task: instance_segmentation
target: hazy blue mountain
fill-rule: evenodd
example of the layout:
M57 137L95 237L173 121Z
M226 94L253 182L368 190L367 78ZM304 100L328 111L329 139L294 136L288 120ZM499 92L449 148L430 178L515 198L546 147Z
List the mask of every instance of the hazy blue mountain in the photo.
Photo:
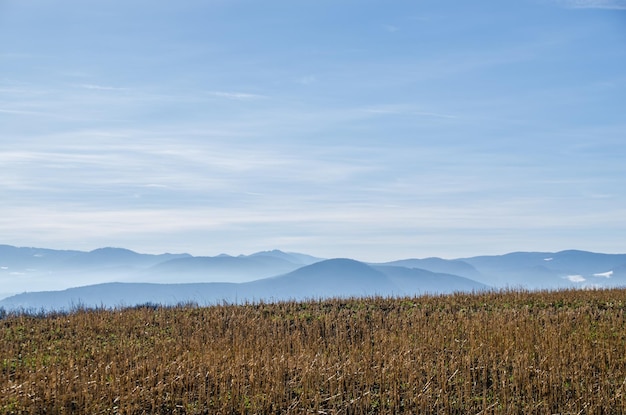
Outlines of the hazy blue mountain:
M246 284L257 295L267 298L294 299L329 297L380 295L390 295L398 292L398 288L390 280L387 275L363 263L349 259L330 259L305 266L287 274L261 280L254 281Z
M248 281L289 272L299 267L320 260L304 254L275 251L260 252L249 256L232 257L228 255L221 255L217 257L193 257L188 254L163 254L159 255L141 254L127 249L110 247L97 249L89 252L77 251L63 251L34 248L20 248L0 244L0 286L3 292L19 292L36 287L44 290L68 288L73 286L117 281L130 282L153 282L166 283L222 281L237 282Z
M164 305L175 305L181 303L195 302L200 305L209 305L224 302L234 303L237 299L238 284L230 283L170 284L135 283L105 283L94 285L72 288L60 291L53 291L26 293L19 294L0 301L0 307L10 310L40 311L61 310L67 311L79 307L95 308L102 307L109 308L131 306L148 303Z
M148 302L162 304L174 304L191 301L203 305L225 302L247 302L313 299L330 297L419 295L426 293L445 293L457 291L468 291L486 289L484 285L461 277L445 274L437 274L424 270L385 266L374 267L351 259L331 259L305 266L283 275L242 283L153 284L149 283L112 283L73 288L61 291L25 293L10 297L0 301L0 306L9 309L44 310L57 309L70 309L78 305L89 307L107 307L130 306Z
M156 264L175 259L192 257L188 254L162 254L158 255L142 254L137 253L128 249L107 247L98 249L88 252L80 252L68 258L58 265L66 269L91 269L124 268L132 269L152 266Z
M448 260L440 258L430 257L432 258L418 259L407 259L394 261L381 264L379 265L397 266L407 268L417 268L437 273L451 274L461 276L472 279L478 279L482 277L479 271L475 267L464 261L458 260Z
M554 253L546 252L516 252L503 255L481 256L452 260L447 260L438 258L410 259L390 262L382 265L392 265L410 268L420 268L435 272L452 274L472 279L494 287L551 288L599 286L609 287L626 285L626 279L621 277L618 268L626 265L626 254L605 254L574 250L568 250ZM612 275L598 276L594 274L604 274L613 270Z
M523 286L529 288L553 288L571 286L585 286L589 285L602 286L616 286L623 285L623 281L612 276L604 278L594 276L594 274L606 273L626 265L626 254L604 254L573 250L568 250L555 253L541 252L518 252L495 256L481 256L470 258L464 258L463 261L468 263L475 267L483 275L476 280L498 287L509 286Z
M56 250L36 248L24 248L5 245L0 245L0 289L4 292L20 292L36 287L40 290L62 289L85 284L128 280L141 270L159 263L176 258L189 257L189 254L164 254L158 255L140 254L123 248L101 248L89 252Z
M625 278L626 278L626 264L624 264L613 268L614 273L616 277Z
M0 300L1 300L8 297L15 295L17 293L11 292L0 292Z
M80 253L79 251L54 250L29 247L18 247L7 245L0 245L0 267L11 270L18 271L22 271L28 269L38 269L43 267L47 268L56 264L64 261Z
M283 252L278 250L260 252L247 256L243 255L236 257L223 254L216 257L193 257L188 254L163 254L159 255L141 254L127 249L110 247L97 249L89 252L79 251L64 251L35 248L22 248L6 245L0 245L0 289L4 292L19 292L36 287L43 290L68 288L74 286L118 281L127 282L149 282L170 283L193 282L242 282L282 274L321 260L305 254Z
M414 295L429 294L447 294L457 292L463 292L480 291L489 289L489 286L461 276L444 273L439 273L417 268L407 268L399 266L382 265L373 267L388 276L392 282L399 290L396 294Z
M322 258L318 258L310 255L299 253L288 252L284 252L279 250L272 250L270 251L263 251L252 254L248 257L257 257L261 256L266 257L273 257L285 260L291 262L295 264L304 265L309 265L323 260Z
M141 279L151 282L221 282L225 281L234 282L243 282L273 276L291 271L300 267L301 265L276 256L264 255L242 256L234 257L226 255L220 255L215 257L192 257L175 259L161 263L144 271L140 277L135 278L135 280Z
M516 252L503 255L483 256L453 260L434 258L400 260L382 264L367 264L350 259L323 260L305 254L289 253L277 250L237 256L196 257L186 254L147 255L120 248L103 248L88 252L22 248L0 245L0 290L6 294L35 289L42 292L25 293L4 298L0 295L0 305L9 308L22 307L31 309L65 307L79 304L110 307L150 302L168 304L191 301L204 304L226 301L265 301L333 297L383 295L412 295L482 290L489 287L538 288L626 286L626 254L604 254L572 250L557 252Z
M50 276L59 264L80 253L79 251L74 251L52 250L39 248L25 247L17 247L5 245L0 245L0 290L3 292L19 292L29 289L37 289L42 290L63 288L63 285L55 282Z
M569 272L574 271L585 274L591 274L608 271L615 268L626 265L626 254L605 254L574 250L568 250L555 253L552 260L543 262L548 262L548 266L560 269L564 269Z

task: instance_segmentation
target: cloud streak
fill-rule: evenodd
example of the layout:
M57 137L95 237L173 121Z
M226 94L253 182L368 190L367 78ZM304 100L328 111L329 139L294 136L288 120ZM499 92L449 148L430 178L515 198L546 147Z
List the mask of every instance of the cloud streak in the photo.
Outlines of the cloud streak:
M108 91L126 91L130 90L128 88L124 88L108 86L92 84L78 84L77 86L80 88L91 90Z
M265 99L269 97L257 94L237 92L213 91L208 94L216 97L229 99L231 100L248 101L252 100Z
M427 202L419 198L401 198L406 192L395 193L391 191L375 196L371 191L362 194L339 187L327 193L294 190L292 186L261 188L253 186L254 192L245 191L246 187L231 186L204 190L212 193L210 199L191 204L177 184L146 183L141 186L162 193L160 199L177 199L180 203L147 205L133 201L132 192L141 192L139 188L131 189L126 202L104 203L100 200L66 198L64 203L41 200L39 208L25 205L15 198L3 206L0 226L9 240L23 245L30 237L56 245L63 243L68 247L124 245L141 250L189 250L196 254L215 254L225 250L236 252L262 250L264 241L293 238L299 243L279 248L321 253L316 244L325 241L335 241L324 249L323 255L332 255L331 248L340 250L342 255L354 255L366 259L394 259L419 246L421 251L437 255L435 242L454 236L460 246L456 250L458 256L480 253L480 247L498 242L503 251L507 249L507 239L515 235L514 241L529 243L536 238L535 247L540 248L543 234L580 233L592 237L595 230L602 230L606 239L625 230L616 225L626 212L618 207L600 216L585 209L564 209L558 200L547 210L545 198L500 200L489 196L469 203L452 194L457 203L449 204L439 196ZM372 257L367 258L357 252L366 246ZM376 246L385 246L387 253L374 253ZM119 192L124 190L118 183L110 189ZM419 192L427 194L433 190L422 187ZM202 185L194 184L195 191L202 191ZM107 191L103 196L110 198L115 194Z
M602 25L608 13L597 13L589 27L589 14L568 12L537 1L502 8L481 2L466 8L419 2L402 2L383 8L375 3L362 6L357 20L352 5L311 3L305 15L300 8L278 8L275 15L260 7L250 19L235 2L227 2L197 20L194 7L154 9L149 20L135 9L119 16L114 30L100 16L115 13L123 3L115 0L101 4L103 14L88 13L95 26L68 27L66 31L45 30L55 17L67 19L70 2L62 1L48 10L17 5L12 9L21 19L6 18L0 30L14 50L29 55L29 60L4 58L0 94L0 228L7 244L32 245L34 241L79 249L111 245L143 251L187 250L194 254L235 253L275 248L304 251L325 256L345 255L368 260L406 256L479 254L502 250L589 248L599 251L622 245L626 183L622 65L626 56L610 25ZM620 9L622 1L562 1L567 7ZM429 16L416 24L408 24L406 16ZM286 22L267 30L267 20ZM92 53L84 45L103 45ZM75 15L90 11L80 5Z
M564 5L565 7L579 9L597 9L620 10L626 10L626 0L559 0L558 3Z

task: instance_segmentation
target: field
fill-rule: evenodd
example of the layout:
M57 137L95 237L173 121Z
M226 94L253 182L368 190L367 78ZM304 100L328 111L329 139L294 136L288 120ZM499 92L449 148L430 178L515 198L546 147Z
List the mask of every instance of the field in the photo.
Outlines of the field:
M167 308L147 306L116 310L76 310L70 313L39 315L5 314L0 321L0 414L396 414L400 413L439 414L626 414L626 289L604 290L540 292L512 291L394 299L376 298L199 307L191 305Z

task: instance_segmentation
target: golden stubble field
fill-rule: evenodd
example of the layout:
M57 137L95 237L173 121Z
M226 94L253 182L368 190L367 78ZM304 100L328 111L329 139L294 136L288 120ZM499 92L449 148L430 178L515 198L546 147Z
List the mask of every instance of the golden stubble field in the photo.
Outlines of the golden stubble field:
M0 320L0 414L309 414L626 414L626 289L605 290L539 292L513 291L390 299L384 298L316 300L312 301L202 307L189 305L169 308L147 306L116 310L76 310L68 314L6 315Z

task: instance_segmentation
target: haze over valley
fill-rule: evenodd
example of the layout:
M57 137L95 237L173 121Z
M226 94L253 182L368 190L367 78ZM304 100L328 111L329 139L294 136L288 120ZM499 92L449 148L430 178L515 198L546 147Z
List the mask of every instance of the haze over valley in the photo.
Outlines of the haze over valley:
M0 282L6 298L0 301L0 307L31 310L48 309L67 309L80 305L91 307L119 307L148 303L168 305L189 302L205 305L222 303L293 300L361 296L408 296L478 291L507 288L540 289L616 287L626 286L626 254L604 254L572 250L557 252L519 252L501 255L451 259L434 258L404 259L382 263L368 263L346 258L324 259L300 253L292 253L275 250L236 256L195 257L188 254L142 254L120 248L103 248L87 252L15 247L2 244L0 248Z

